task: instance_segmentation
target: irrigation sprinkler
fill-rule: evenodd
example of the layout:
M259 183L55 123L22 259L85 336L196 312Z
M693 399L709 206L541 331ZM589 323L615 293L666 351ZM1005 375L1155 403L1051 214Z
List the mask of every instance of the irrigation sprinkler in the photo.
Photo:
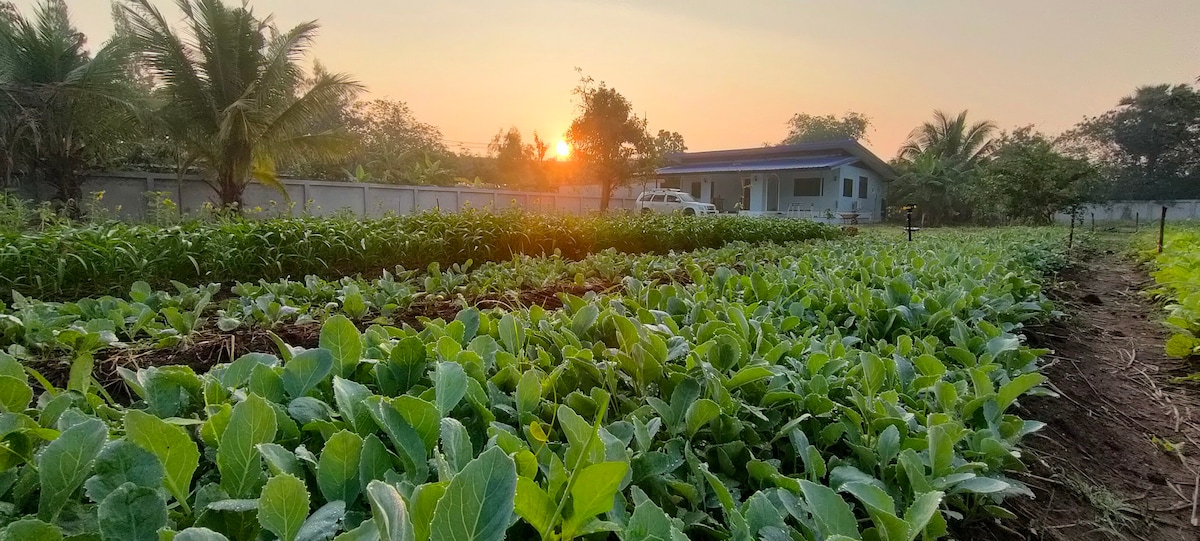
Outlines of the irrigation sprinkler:
M912 216L913 212L916 208L915 204L904 205L903 209L906 214L907 226L906 224L907 239L910 243L912 240L912 235L913 231L912 222Z

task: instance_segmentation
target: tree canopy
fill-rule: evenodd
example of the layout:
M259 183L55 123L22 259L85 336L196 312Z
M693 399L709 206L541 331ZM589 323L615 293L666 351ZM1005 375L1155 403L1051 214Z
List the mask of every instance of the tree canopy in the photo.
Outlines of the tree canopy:
M787 123L789 130L788 135L781 141L782 145L845 139L868 140L867 131L871 124L871 120L865 115L854 112L849 112L839 118L831 114L822 116L800 113L795 114Z
M566 137L572 148L574 157L585 165L601 186L601 210L607 210L614 187L626 184L634 177L650 173L653 169L655 159L654 142L647 130L645 119L637 117L633 112L631 103L615 89L607 86L604 82L596 83L591 77L583 77L576 89L579 112L567 132Z

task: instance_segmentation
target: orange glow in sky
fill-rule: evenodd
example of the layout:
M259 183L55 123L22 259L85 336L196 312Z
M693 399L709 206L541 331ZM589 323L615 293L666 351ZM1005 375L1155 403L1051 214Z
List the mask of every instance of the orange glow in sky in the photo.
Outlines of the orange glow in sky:
M562 137L577 111L572 91L578 80L575 67L619 90L647 120L652 134L661 128L682 133L690 150L750 147L779 142L787 133L786 122L797 111L820 115L858 111L873 120L866 144L884 159L891 159L909 132L939 108L952 112L969 109L972 120L993 119L1003 130L1030 124L1050 133L1065 131L1088 115L1102 114L1140 85L1194 82L1200 71L1196 24L1200 19L1200 2L1193 0L1138 2L1079 0L1014 0L995 2L862 0L854 2L679 0L477 0L466 2L428 2L384 0L249 0L253 11L284 28L315 19L322 25L311 55L333 71L351 74L370 89L367 96L405 101L420 120L437 126L447 140L469 142L468 149L481 153L496 130L516 125L527 138L535 131L549 138ZM69 0L74 22L94 46L111 36L110 1ZM179 20L173 0L155 0L166 16ZM28 14L39 0L16 0L17 7Z

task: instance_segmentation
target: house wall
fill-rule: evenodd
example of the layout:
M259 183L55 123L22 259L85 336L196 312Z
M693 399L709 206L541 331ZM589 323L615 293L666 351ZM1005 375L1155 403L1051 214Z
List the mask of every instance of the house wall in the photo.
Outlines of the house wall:
M837 202L837 212L849 212L854 211L860 213L860 220L867 221L875 221L880 219L882 215L882 200L886 191L884 182L875 172L868 169L854 166L844 166L840 168L836 186ZM853 196L848 198L842 197L842 181L847 178L853 179L854 189ZM860 198L859 185L859 178L864 176L868 178L867 198Z
M751 192L749 206L740 210L744 213L801 217L817 219L825 219L827 212L840 222L837 213L857 211L860 215L860 221L878 221L881 217L881 200L885 192L884 182L875 172L864 168L848 166L833 170L801 170L746 173L718 173L685 175L680 178L679 189L690 193L694 183L700 183L700 201L717 204L719 212L736 212L742 199L742 179L750 179ZM822 183L822 196L794 196L796 178L820 178ZM777 210L765 211L768 198L768 187L771 179L778 179L779 193ZM854 182L852 197L842 197L842 178L852 178ZM868 177L867 199L860 199L858 181L860 176Z

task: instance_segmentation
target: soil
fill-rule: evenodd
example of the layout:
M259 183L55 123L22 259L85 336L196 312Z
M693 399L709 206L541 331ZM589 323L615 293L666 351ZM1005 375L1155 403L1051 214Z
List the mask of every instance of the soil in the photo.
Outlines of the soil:
M1197 383L1173 383L1171 379L1200 371L1200 363L1165 357L1163 346L1170 334L1162 322L1163 310L1141 291L1152 282L1136 262L1109 250L1071 268L1047 292L1068 315L1068 319L1028 330L1030 345L1052 349L1043 370L1060 397L1032 397L1021 400L1021 417L1046 422L1046 427L1028 439L1024 457L1030 471L1014 475L1032 489L1036 497L1005 501L1005 505L1018 515L1018 519L977 524L958 536L963 539L1022 540L1138 539L1147 540L1199 540L1200 528L1189 523L1196 511L1193 500L1200 477L1200 403Z

